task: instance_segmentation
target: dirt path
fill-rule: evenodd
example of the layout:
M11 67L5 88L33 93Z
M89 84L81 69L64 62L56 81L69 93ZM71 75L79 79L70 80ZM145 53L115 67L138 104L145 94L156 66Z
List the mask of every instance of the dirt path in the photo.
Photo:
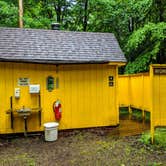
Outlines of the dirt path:
M41 166L99 166L143 166L147 166L166 165L166 152L162 149L155 149L149 146L142 145L139 140L139 136L121 137L114 136L110 136L111 128L108 133L108 129L87 129L85 130L76 130L69 132L60 132L58 140L55 142L44 142L43 137L31 137L25 138L21 137L9 140L11 141L0 140L0 165L9 166L34 166L32 165Z

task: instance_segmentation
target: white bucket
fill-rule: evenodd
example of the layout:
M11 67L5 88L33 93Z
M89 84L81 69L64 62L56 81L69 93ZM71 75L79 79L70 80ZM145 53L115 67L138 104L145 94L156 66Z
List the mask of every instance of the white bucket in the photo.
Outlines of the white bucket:
M53 141L57 140L58 134L58 129L59 123L53 122L49 122L44 124L45 130L45 141Z

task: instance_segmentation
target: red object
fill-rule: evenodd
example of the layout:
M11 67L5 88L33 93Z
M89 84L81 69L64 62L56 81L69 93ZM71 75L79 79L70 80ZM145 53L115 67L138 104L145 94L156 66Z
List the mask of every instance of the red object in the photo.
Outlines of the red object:
M53 103L53 110L55 115L55 119L59 121L61 118L62 117L61 104L59 101L57 101Z

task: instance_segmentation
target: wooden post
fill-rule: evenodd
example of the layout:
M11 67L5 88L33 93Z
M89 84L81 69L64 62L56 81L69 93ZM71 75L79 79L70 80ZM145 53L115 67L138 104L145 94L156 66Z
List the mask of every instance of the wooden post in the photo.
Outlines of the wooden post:
M144 97L144 74L142 72L142 94L141 98L142 98L141 104L142 112L142 117L144 121L145 117L145 113L144 110L145 112L144 108L145 106L144 102L146 99Z
M150 124L151 136L151 142L153 145L154 141L154 136L155 130L154 117L154 113L153 102L154 98L153 85L153 67L154 66L150 65L150 82L151 90L150 88L151 98L151 107L150 111L151 109L150 114L150 122L151 126Z
M19 28L23 28L23 0L19 0Z
M133 119L132 118L132 109L130 104L128 108L129 114L129 120Z
M151 126L151 142L153 145L154 141L154 136L155 130L154 126Z
M145 111L146 110L142 109L142 117L144 121L145 119Z

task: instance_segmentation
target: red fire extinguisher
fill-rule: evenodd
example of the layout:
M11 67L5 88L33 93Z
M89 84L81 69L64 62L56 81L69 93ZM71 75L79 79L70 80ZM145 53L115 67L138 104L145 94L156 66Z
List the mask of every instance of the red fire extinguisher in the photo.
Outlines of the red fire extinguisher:
M54 102L53 105L53 109L55 116L55 118L58 122L61 118L62 114L61 104L59 100L58 100Z

